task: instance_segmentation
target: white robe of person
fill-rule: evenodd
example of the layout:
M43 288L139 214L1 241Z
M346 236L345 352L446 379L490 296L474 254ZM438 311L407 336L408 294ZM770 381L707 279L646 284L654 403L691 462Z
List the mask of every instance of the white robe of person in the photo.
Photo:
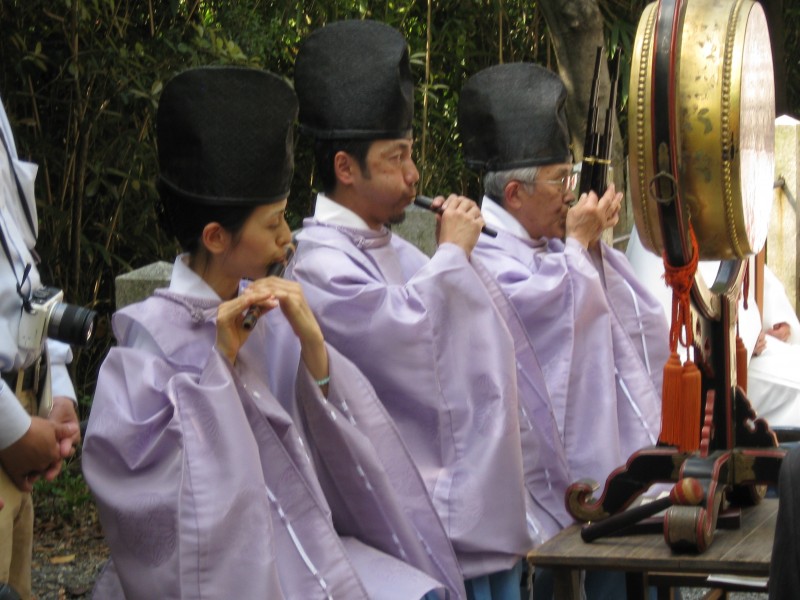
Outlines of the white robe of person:
M739 334L748 350L749 357L747 395L758 417L766 419L772 427L800 427L800 323L788 299L781 283L766 264L764 270L764 300L763 319L755 300L755 284L749 285L749 296L746 309L742 299L739 303ZM663 279L664 268L662 260L644 248L634 227L626 253L640 281L661 299L666 315L671 315L672 292ZM789 340L784 342L770 335L766 336L767 347L759 356L752 356L759 333L781 322L789 323L791 334ZM699 268L707 283L713 282L718 266L718 261L701 261Z
M763 315L759 313L758 307L754 301L748 302L747 311L740 306L740 333L746 328L756 331L756 335L742 336L750 358L748 368L747 395L758 416L765 419L774 427L800 427L800 322L786 294L784 286L772 271L764 265L764 278ZM759 355L752 355L759 331L767 331L777 324L782 322L787 323L790 329L790 336L785 342L771 335L765 335L766 347Z

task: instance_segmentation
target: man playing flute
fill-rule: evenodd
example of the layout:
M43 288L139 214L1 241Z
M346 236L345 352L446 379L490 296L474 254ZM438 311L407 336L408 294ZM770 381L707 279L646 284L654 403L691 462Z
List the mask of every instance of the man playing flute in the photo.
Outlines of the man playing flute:
M295 70L295 87L300 102L300 130L314 137L317 171L322 190L317 196L314 217L305 221L290 275L300 281L310 305L319 317L325 336L366 374L403 435L451 541L465 580L468 598L519 599L521 558L533 545L534 526L526 527L526 495L524 489L513 342L486 286L495 284L469 260L484 220L474 202L458 195L435 199L435 207L442 208L437 250L430 260L409 243L392 234L384 225L398 221L415 197L419 175L412 157L413 89L407 43L399 32L375 21L342 21L313 32L299 49Z
M467 164L484 172L483 216L487 225L498 230L496 238L480 237L473 253L491 271L520 318L535 349L544 378L573 481L587 477L602 484L613 470L623 465L634 451L656 443L659 430L662 368L668 356L668 327L659 303L637 281L623 254L603 243L601 233L617 223L622 197L611 184L607 190L583 194L575 204L577 176L573 169L565 111L566 89L556 74L534 64L518 63L493 66L474 75L463 88L459 108L459 125ZM519 380L531 366L519 364Z

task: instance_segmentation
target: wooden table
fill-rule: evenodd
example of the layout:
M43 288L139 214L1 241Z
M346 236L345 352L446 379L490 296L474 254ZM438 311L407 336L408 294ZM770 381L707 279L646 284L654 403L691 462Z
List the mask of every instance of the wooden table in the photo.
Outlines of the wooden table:
M576 525L566 529L543 545L529 553L528 560L534 566L553 568L554 572L554 588L556 600L580 599L580 570L622 570L627 573L628 599L645 598L647 586L657 580L663 583L672 580L676 585L714 587L705 580L711 574L768 577L778 505L777 499L765 499L757 506L743 509L740 529L716 530L711 546L702 554L674 554L660 534L644 534L602 538L587 544L580 538L580 526Z

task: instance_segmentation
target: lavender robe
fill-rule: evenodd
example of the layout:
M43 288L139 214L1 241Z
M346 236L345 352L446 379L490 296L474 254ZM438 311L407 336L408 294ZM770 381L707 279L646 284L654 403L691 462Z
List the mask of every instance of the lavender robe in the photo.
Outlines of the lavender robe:
M668 355L668 328L659 304L636 280L623 255L603 244L601 251L605 286L587 251L571 239L565 244L559 240L526 240L501 230L495 239L482 235L474 252L494 275L524 324L540 362L573 479L589 478L601 483L636 450L656 443L660 422L660 393L661 371Z
M519 415L525 485L527 490L528 518L529 531L536 545L548 540L574 521L566 509L565 491L573 481L543 373L528 333L516 310L481 262L474 257L472 263L478 271L486 274L484 280L513 337L516 356L518 391L520 411Z
M112 349L101 370L82 458L86 478L95 496L116 569L107 569L96 593L113 590L130 598L417 598L441 586L423 573L356 540L339 537L310 459L291 419L274 397L263 378L269 358L263 350L268 347L266 326L258 326L240 352L234 368L214 350L216 303L158 291L153 298L118 312L113 323L121 347ZM362 388L369 386L351 365L330 349L333 402L355 403ZM133 325L145 329L160 350L157 354L124 347ZM303 367L297 375L301 396L325 402ZM384 526L381 515L359 515L368 525ZM381 471L367 456L360 458L372 471Z
M326 337L367 376L397 426L423 478L467 579L509 569L533 544L527 532L513 342L483 282L460 248L449 244L442 245L430 262L419 250L386 230L378 232L327 226L309 218L300 234L291 274L303 284L304 293L318 317Z
M270 330L267 334L272 346L283 350L269 365L271 387L276 397L295 400L286 404L287 409L304 428L321 486L332 511L334 523L339 534L355 537L422 570L443 583L453 598L466 598L462 574L453 549L435 510L424 483L394 423L377 397L370 383L343 357L336 362L346 364L348 371L338 368L329 385L328 398L323 397L309 377L298 377L298 394L289 389L293 379L282 375L298 364L300 349L291 327L278 311L271 311L265 320Z

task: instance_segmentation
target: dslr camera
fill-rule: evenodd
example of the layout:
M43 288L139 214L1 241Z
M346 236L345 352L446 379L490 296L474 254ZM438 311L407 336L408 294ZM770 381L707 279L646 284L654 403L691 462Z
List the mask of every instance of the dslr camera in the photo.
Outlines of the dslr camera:
M50 286L45 286L31 293L30 308L23 308L19 329L18 342L21 349L36 350L40 348L45 337L54 339L72 345L84 346L92 339L96 315L95 311L63 302L63 290Z

